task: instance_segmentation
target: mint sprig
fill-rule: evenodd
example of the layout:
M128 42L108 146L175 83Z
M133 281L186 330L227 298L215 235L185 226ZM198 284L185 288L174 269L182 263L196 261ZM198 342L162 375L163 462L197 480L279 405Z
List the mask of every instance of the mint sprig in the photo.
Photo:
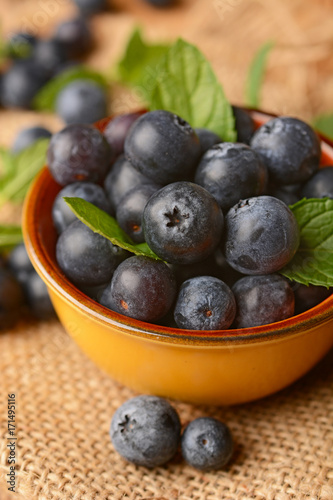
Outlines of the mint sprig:
M0 253L4 251L9 250L14 247L18 244L22 242L23 239L21 227L17 225L0 225Z
M33 107L38 111L47 111L54 112L58 93L70 83L79 79L90 80L104 88L106 88L108 84L107 80L102 74L84 66L79 65L62 72L49 81L36 95L33 102Z
M300 245L297 252L291 262L280 271L281 274L294 281L307 285L311 284L321 286L329 287L333 286L333 200L328 198L322 199L304 199L290 207L296 218L299 225L301 234Z
M83 199L75 197L63 197L65 201L81 222L85 224L93 231L103 236L109 240L114 244L128 251L137 255L142 255L150 257L156 260L161 260L148 246L146 243L135 244L127 234L122 229L114 218L105 212L89 202Z
M0 169L0 206L7 202L21 203L23 201L27 191L32 181L36 175L45 164L47 151L49 143L49 139L40 139L33 144L17 154L12 153L3 149L0 152L0 158L2 165Z
M260 46L255 54L253 59L250 65L246 81L245 92L245 102L247 106L254 108L260 108L260 96L269 53L270 53L274 46L274 41L269 41Z
M116 78L122 83L134 87L136 91L145 102L149 102L149 97L154 86L156 77L159 71L158 66L170 47L168 44L158 44L148 43L143 40L141 30L137 27L132 34L128 42L124 53L116 68Z
M191 127L206 128L220 136L222 140L232 142L236 141L235 122L231 106L225 97L223 89L216 76L210 64L197 47L181 39L180 39L174 43L158 66L159 71L157 75L155 87L150 95L150 110L163 109L177 114L190 123Z

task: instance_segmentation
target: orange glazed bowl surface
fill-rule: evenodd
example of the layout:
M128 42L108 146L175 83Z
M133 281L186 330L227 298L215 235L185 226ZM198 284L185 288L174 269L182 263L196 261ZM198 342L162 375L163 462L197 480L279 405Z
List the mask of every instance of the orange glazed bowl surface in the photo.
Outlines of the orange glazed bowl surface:
M333 295L315 307L297 316L272 324L244 329L203 332L169 328L146 323L118 314L102 306L82 293L64 276L55 259L56 231L53 225L51 214L52 204L61 187L53 180L46 166L37 177L29 192L24 205L23 224L24 239L27 250L34 267L46 284L56 311L63 326L84 352L101 368L115 379L137 391L195 403L226 405L251 401L273 393L285 387L303 375L317 363L333 345ZM333 164L333 148L327 140L322 139L322 166ZM258 127L273 116L253 110L252 115ZM103 130L108 120L104 120L96 126Z

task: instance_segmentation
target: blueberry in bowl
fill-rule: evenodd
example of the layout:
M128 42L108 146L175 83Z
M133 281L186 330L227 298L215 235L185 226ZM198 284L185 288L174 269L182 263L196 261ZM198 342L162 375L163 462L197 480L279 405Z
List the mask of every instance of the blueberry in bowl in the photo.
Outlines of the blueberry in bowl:
M199 329L171 326L165 326L167 322L157 319L148 323L146 319L135 319L121 312L113 310L91 298L68 278L57 262L56 249L58 235L52 220L52 209L54 201L64 184L78 181L74 165L69 179L61 179L59 184L52 176L48 168L43 169L35 181L25 202L23 227L26 247L34 266L48 287L55 309L64 327L87 355L99 366L117 380L141 392L197 403L214 404L233 404L254 400L272 393L288 385L304 374L321 359L333 344L333 297L329 296L318 304L296 316L290 316L271 323L244 327L232 327L221 329ZM152 198L173 183L180 184L187 181L177 178L181 174L175 170L170 179L163 168L163 178L155 179L155 169L153 159L147 170L139 165L140 174L149 178L153 182L168 185L156 191ZM182 129L185 146L188 141L195 145L191 162L197 164L202 156L198 137L182 123L172 124ZM321 139L320 170L333 163L333 147L326 140ZM105 145L105 162L110 166L102 168L98 182L102 185L108 175L113 156ZM273 117L265 113L250 112L257 129ZM137 154L137 140L128 146L125 139L125 161L131 161L133 151ZM162 208L162 214L170 213L167 222L179 227L177 213L169 212ZM214 256L224 245L222 237L216 248L214 241L210 255ZM130 130L131 137L135 136L142 115L133 125ZM107 125L108 119L96 124L96 130L102 132ZM219 215L216 232L221 234L224 230ZM158 281L161 293L168 282L171 290L170 281L166 280L163 285ZM195 175L193 163L189 168L188 175ZM134 257L128 257L118 268ZM209 319L211 310L207 308L206 313ZM178 266L168 262L167 267ZM157 130L157 141L161 140ZM233 259L229 258L229 265L233 263ZM262 274L254 274L255 279Z

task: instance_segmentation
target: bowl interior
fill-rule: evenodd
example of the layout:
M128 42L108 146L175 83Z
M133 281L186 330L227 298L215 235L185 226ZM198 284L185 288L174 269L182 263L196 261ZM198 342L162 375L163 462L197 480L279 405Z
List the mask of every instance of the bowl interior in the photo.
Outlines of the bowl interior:
M256 342L270 338L294 334L312 327L317 324L322 324L333 318L333 295L315 307L301 314L276 323L251 328L207 331L200 331L177 329L150 324L118 314L102 306L78 290L66 277L62 272L56 262L55 253L57 234L53 224L51 212L54 200L61 188L52 178L46 166L36 179L25 201L23 220L23 228L26 247L32 261L37 271L48 286L54 291L85 314L93 316L102 322L111 325L119 324L133 334L157 337L162 340L184 343L194 342L203 344ZM333 164L333 146L326 140L322 140L322 151L321 166ZM269 114L256 111L251 111L257 128L271 118ZM95 125L102 132L110 119L105 119Z

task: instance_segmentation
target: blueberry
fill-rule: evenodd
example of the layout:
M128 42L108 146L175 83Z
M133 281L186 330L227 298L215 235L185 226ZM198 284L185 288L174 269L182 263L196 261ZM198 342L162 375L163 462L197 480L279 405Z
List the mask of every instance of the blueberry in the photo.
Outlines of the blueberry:
M142 217L144 209L149 199L156 191L158 187L152 184L143 184L133 188L121 199L121 203L119 203L116 213L116 218L120 226L131 238L135 243L140 243L145 242L142 225Z
M47 39L43 40L38 40L34 48L32 57L36 62L38 64L47 71L50 77L51 77L57 72L59 67L67 60L67 56L64 48L61 43L54 39Z
M33 100L36 94L47 81L49 77L44 68L30 59L18 61L12 64L9 68L3 75L1 81L1 90L0 94L1 104L6 108L15 107L28 108L32 107Z
M54 38L63 48L67 55L67 57L73 59L81 57L87 53L92 47L93 42L91 32L88 24L83 17L78 17L65 21L58 25L54 34Z
M271 274L262 276L246 276L237 281L232 288L237 304L237 312L234 324L235 328L246 328L273 323L290 317L294 314L295 300L293 291L287 280L281 276L276 274Z
M8 257L8 266L11 271L20 284L24 284L29 276L34 270L27 252L24 243L23 243L16 246L10 253Z
M46 285L37 273L33 270L28 276L23 285L23 288L28 305L31 311L36 318L44 320L49 319L55 316L55 312L51 301L48 292Z
M223 214L214 197L202 187L192 183L183 181L170 184L156 192L149 200L144 210L143 217L143 226L145 239L151 249L161 258L171 263L178 264L189 264L203 260L215 251L220 241L224 224Z
M300 314L309 309L315 306L327 298L332 294L333 288L328 288L321 286L310 285L308 286L298 283L292 283L292 287L294 292L295 298L295 314Z
M195 182L205 188L214 196L221 207L224 211L230 208L241 199L262 194L266 186L267 178L267 172L266 168L255 151L245 144L225 142L214 146L205 153L199 164L195 174Z
M301 196L308 198L322 198L327 197L333 199L333 166L329 166L320 170L311 177L303 186L301 192Z
M233 451L233 440L230 430L226 424L212 417L200 417L190 422L185 429L181 438L181 449L183 457L188 464L200 470L206 471L219 469L223 467L230 461Z
M30 127L22 129L17 136L12 147L12 153L18 153L26 148L30 146L38 140L44 138L49 138L53 135L49 130L43 127L39 126L33 126L35 127Z
M213 146L222 142L222 140L218 135L211 131L207 129L203 128L195 128L194 130L198 137L200 142L201 150L201 155L202 155Z
M279 184L293 184L306 181L316 172L319 166L321 151L320 141L313 129L306 123L298 119L289 117L278 117L270 120L256 131L251 140L250 145L260 156L268 169L270 177Z
M281 200L287 205L293 205L302 198L300 192L302 184L292 184L288 185L274 186L269 188L268 191L270 195L275 197Z
M252 118L248 112L242 108L237 106L232 106L232 110L235 118L235 125L237 133L237 140L242 143L249 144L252 136L255 130L254 122Z
M97 13L103 10L107 7L107 0L74 0L74 2L78 8L81 14L85 16L89 16Z
M37 37L29 32L17 32L12 35L7 43L7 49L10 57L14 59L18 58L18 59L27 57L31 55L33 49L37 42Z
M147 184L151 184L157 187L162 187L157 185L134 168L128 160L127 161L122 154L113 165L105 180L104 185L105 190L109 198L112 207L116 210L121 200L130 190L139 185Z
M73 124L66 127L52 136L47 154L48 166L52 176L61 185L66 185L78 181L89 181L98 183L103 181L109 170L112 153L109 145L103 135L96 129L88 125Z
M224 244L224 253L228 264L241 273L252 275L257 275L273 273L285 266L292 258L296 252L299 245L300 231L295 216L287 206L279 199L269 196L261 196L242 200L229 210L226 216L226 232Z
M119 263L123 258L123 251L114 245L107 239L97 233L95 233L79 220L75 220L59 236L56 247L56 258L59 266L67 277L77 286L96 286L105 283L110 280L115 269Z
M233 322L236 312L236 304L235 299L231 290L224 282L217 278L209 276L198 276L184 282L181 286L174 310L174 318L179 328L199 330L218 330L228 328Z
M161 110L156 110L145 114L138 118L131 128L126 138L124 147L125 155L140 172L157 183L164 185L179 180L187 179L193 172L199 160L201 153L200 143L198 137L188 123L178 116L167 111Z
M146 0L146 2L156 7L168 7L174 4L175 0Z
M111 147L116 157L123 153L125 140L130 128L133 124L143 113L141 112L133 112L119 115L112 119L107 125L104 131L104 134Z
M170 310L176 295L176 283L172 272L164 262L155 260L144 256L132 256L121 263L116 270L110 284L105 290L100 300L101 304L117 312L136 319L144 321L151 322L161 318Z
M104 118L107 114L107 98L106 93L100 85L90 80L79 79L73 81L64 87L59 93L56 100L56 112L67 124L80 123L93 123Z
M167 400L156 396L142 395L132 398L127 401L117 409L112 418L110 429L110 435L113 445L118 453L127 460L135 464L151 468L162 465L171 460L177 451L180 439L181 424L177 413Z
M77 219L76 215L74 213L63 199L63 197L76 197L81 198L93 204L106 212L111 213L111 207L106 195L102 187L96 184L89 182L75 182L66 186L60 191L56 197L52 207L52 219L59 234L68 227L71 223Z

